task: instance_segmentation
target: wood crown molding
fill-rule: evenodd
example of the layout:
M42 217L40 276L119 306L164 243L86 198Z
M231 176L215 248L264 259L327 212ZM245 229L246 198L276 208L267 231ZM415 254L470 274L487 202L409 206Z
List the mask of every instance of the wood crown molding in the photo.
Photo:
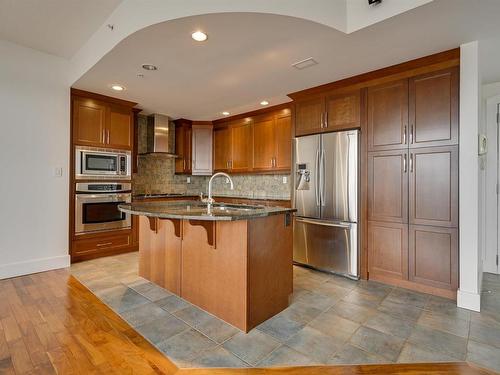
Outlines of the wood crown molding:
M264 115L269 113L278 111L283 110L291 110L292 102L288 102L280 104L269 107L267 107L252 111L235 115L214 120L213 122L214 126L217 126L229 122L255 116Z
M137 103L125 100L104 95L90 92L74 88L71 88L71 96L75 96L88 99L93 99L127 107L136 107ZM142 110L137 109L140 111Z
M419 58L391 66L329 83L288 94L289 97L295 100L322 94L326 92L344 88L357 89L380 83L377 81L385 78L398 79L406 78L410 76L423 73L425 67L436 66L431 70L443 69L460 65L460 49L456 48L450 50Z

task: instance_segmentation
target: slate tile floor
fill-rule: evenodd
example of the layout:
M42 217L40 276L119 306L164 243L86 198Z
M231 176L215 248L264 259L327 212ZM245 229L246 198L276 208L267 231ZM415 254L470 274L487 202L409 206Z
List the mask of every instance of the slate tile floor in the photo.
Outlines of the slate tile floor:
M246 334L163 289L137 276L138 262L137 252L74 264L71 268L73 274L96 295L180 367L258 367L324 364L345 364L410 362L468 361L500 372L500 275L484 274L482 302L482 312L478 313L458 308L453 301L372 282L351 280L294 266L294 293L290 307Z

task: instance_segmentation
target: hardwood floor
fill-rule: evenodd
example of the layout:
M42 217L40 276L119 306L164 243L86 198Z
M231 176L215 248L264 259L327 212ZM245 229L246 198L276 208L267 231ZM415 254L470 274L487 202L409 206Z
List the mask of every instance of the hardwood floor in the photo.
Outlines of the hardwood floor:
M0 374L187 374L192 375L236 374L329 374L333 375L348 374L493 374L490 372L472 367L465 363L416 364L408 365L377 365L259 369L185 369L179 370L166 358L65 270L58 270L14 278L0 281Z

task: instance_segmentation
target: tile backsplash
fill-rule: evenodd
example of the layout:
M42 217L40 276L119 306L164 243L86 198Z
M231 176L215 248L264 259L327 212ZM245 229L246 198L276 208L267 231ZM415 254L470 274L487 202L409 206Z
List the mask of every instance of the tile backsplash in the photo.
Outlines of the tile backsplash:
M174 159L161 154L139 155L138 173L134 174L133 179L133 194L170 193L178 193L192 195L207 194L209 177L205 176L190 176L191 183L187 183L187 175L175 175L175 163ZM291 191L290 177L287 173L282 175L232 175L234 186L234 190L230 190L230 186L223 177L214 180L213 185L213 195L220 195L250 198L289 199ZM286 183L282 183L285 176L287 180Z
M205 176L190 176L191 182L187 183L187 175L175 175L175 159L162 154L147 154L139 156L138 172L133 175L133 194L176 193L192 195L207 194L209 177ZM235 190L230 190L230 185L226 183L225 178L217 178L213 183L213 195L221 195L250 198L289 199L291 194L291 183L289 174L271 175L232 175ZM146 125L147 121L145 116L139 116L139 131L138 148L140 153L145 151L144 147L146 140ZM283 183L284 176L287 181Z

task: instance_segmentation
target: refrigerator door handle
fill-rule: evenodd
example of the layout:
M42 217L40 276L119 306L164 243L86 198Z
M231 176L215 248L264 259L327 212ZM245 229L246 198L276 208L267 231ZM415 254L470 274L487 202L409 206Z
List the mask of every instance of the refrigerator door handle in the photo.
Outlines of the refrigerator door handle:
M320 188L321 206L325 206L325 185L326 181L325 176L326 171L325 158L325 153L324 149L321 150L320 167Z
M298 222L301 222L310 224L317 225L332 227L337 227L346 229L350 229L351 228L351 224L347 223L337 222L329 222L312 220L304 218L297 217L294 219Z
M316 171L315 176L315 192L316 206L320 206L320 194L319 190L320 188L319 184L320 182L320 178L319 176L320 172L319 159L320 153L319 149L317 149L316 154L315 167Z

